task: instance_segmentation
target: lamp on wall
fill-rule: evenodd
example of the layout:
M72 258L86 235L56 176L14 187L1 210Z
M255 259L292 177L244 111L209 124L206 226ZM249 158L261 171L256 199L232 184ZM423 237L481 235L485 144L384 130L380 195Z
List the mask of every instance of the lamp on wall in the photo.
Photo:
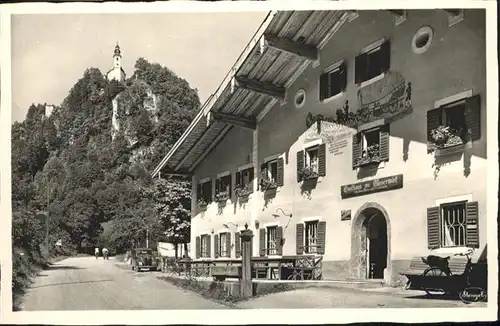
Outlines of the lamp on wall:
M292 213L288 214L286 214L282 208L278 208L276 211L276 213L279 213L277 212L281 211L282 215L286 216L290 218L292 218L293 214ZM272 216L276 218L280 217L280 215L279 214L272 214Z
M276 213L281 212L283 216L289 217L288 222L283 231L283 235L281 239L280 240L280 245L283 246L285 242L285 238L284 236L285 232L288 227L293 215L292 213L288 214L286 214L282 208L278 208L275 213L271 215L275 218L281 217L280 216L282 215L276 214Z

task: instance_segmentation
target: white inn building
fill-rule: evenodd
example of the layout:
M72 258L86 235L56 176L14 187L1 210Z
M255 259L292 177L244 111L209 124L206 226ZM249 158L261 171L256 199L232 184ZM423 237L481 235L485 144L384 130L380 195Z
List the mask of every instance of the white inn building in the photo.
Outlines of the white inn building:
M413 257L425 255L431 250L453 251L465 247L475 247L477 256L486 251L486 63L485 10L464 10L291 11L271 12L220 86L208 100L180 139L152 173L154 177L182 174L192 177L192 217L191 238L193 259L212 261L241 258L239 235L245 224L254 231L253 256L257 259L311 255L322 259L322 279L379 279L392 284L405 281L399 273L407 269Z

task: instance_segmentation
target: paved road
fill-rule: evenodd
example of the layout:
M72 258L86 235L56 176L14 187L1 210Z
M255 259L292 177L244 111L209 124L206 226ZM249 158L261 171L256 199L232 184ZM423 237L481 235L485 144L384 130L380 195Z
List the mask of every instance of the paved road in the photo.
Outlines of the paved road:
M255 298L251 300L239 303L237 307L245 309L264 309L269 308L274 309L291 308L289 309L307 308L311 309L322 308L418 308L475 307L487 307L485 302L466 304L459 300L444 299L430 299L426 297L419 291L411 291L395 290L390 288L370 289L365 290L348 288L313 288L299 289L291 291L278 293Z
M93 257L81 257L79 258L71 258L58 262L49 269L43 271L35 280L24 299L23 310L30 311L55 310L115 310L146 309L222 309L226 307L206 299L194 293L183 290L167 282L156 279L158 272L145 272L139 273L126 269L118 268L113 260L104 261L101 257L98 261Z

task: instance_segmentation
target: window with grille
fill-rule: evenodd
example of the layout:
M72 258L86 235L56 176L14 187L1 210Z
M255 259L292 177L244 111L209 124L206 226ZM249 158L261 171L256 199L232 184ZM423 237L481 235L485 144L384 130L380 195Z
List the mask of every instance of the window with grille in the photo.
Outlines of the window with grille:
M201 235L200 238L201 251L200 256L203 258L209 258L209 235Z
M273 226L271 227L267 227L267 247L268 255L277 255L276 242L277 226Z
M305 222L305 253L311 254L317 252L318 232L318 221L313 221L309 222Z
M219 256L222 257L227 257L229 252L228 253L227 242L227 233L220 233L219 236Z
M441 236L442 246L444 247L465 246L467 242L466 241L466 231L467 227L466 218L466 202L454 202L456 203L445 204L441 205Z

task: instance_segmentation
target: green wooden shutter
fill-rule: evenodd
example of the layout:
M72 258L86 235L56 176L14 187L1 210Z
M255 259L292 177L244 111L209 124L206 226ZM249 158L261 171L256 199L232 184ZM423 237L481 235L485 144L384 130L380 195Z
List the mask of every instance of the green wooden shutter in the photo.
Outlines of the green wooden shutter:
M265 228L261 228L259 231L259 252L260 256L265 256L266 254L266 230Z
M367 57L368 57L366 53L364 53L355 57L355 84L359 84L365 81L367 73L368 64Z
M297 154L297 181L300 182L301 180L300 176L301 172L301 171L304 167L305 160L304 159L304 151L298 151Z
M240 258L241 256L241 243L240 234L241 233L237 232L235 234L235 258Z
M300 223L296 224L296 254L298 255L302 255L304 251L304 224Z
M338 81L339 85L338 85L340 93L346 89L347 83L347 67L345 62L343 62L340 67Z
M211 180L205 183L204 182L204 187L203 194L204 198L207 202L208 205L213 199L212 192L212 182Z
M253 188L254 173L254 169L253 167L249 169L249 184L248 186L250 191L253 192L254 189Z
M282 243L283 235L283 228L280 226L278 226L276 232L276 254L278 255L282 255L283 253Z
M380 65L381 73L384 72L388 71L390 68L391 57L391 53L390 40L386 40L381 46L380 48L379 55L379 60L378 60Z
M478 214L479 216L478 201L474 202L467 202L466 205L466 246L470 247L479 248L480 241L479 240L479 235Z
M433 139L431 133L431 131L438 127L441 122L441 119L442 109L440 108L436 109L434 109L427 111L427 131L428 149L429 151L433 149L434 148L433 143Z
M481 137L481 121L480 123L481 115L481 106L480 95L476 95L466 100L466 109L465 116L466 124L471 136L471 141L479 140Z
M219 238L219 234L215 234L214 237L214 254L215 258L218 258L220 255Z
M320 221L319 223L318 221L318 226L317 245L318 245L317 249L317 253L321 255L325 254L326 238L326 221Z
M359 158L360 160L361 152L360 133L353 135L352 140L352 165L353 169L357 169Z
M206 236L207 240L207 257L210 258L211 258L211 236L209 235Z
M284 182L284 162L283 158L278 158L277 163L277 176L276 180L277 186L283 186Z
M379 139L380 145L379 153L380 157L380 161L389 161L389 142L390 142L389 125L382 127L379 134L380 140Z
M326 176L326 145L324 144L320 144L318 148L318 174L321 178L322 177Z
M226 250L227 252L226 257L230 258L231 256L231 234L232 233L228 232L226 234Z
M328 83L329 75L328 73L324 73L320 75L320 92L319 96L320 100L321 101L328 97Z
M195 244L196 248L195 247L196 252L195 255L196 259L199 259L201 255L201 239L198 235L195 240Z
M435 249L440 247L440 234L441 236L440 227L440 207L431 207L427 209L427 223L428 245L428 249Z

